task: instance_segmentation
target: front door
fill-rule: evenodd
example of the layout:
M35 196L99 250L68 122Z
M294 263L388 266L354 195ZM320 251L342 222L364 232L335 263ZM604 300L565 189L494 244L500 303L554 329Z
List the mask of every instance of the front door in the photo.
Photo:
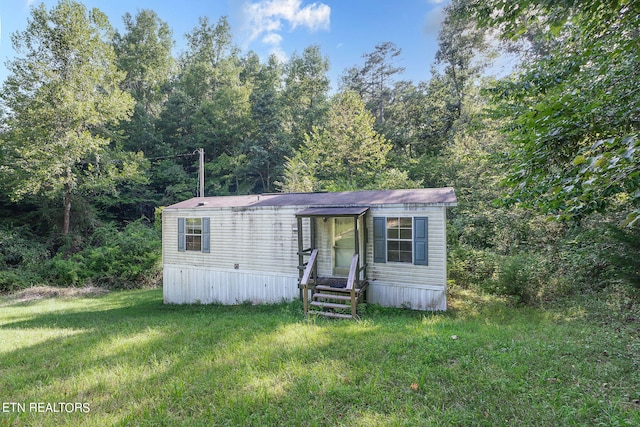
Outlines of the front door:
M348 275L352 259L355 252L355 239L354 218L348 217L339 217L334 218L333 249L333 273L337 276L346 276Z

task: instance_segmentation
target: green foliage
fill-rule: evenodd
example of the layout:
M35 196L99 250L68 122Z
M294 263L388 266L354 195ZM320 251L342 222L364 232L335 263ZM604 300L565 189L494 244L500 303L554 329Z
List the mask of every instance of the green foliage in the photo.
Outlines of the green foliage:
M496 277L493 281L488 283L488 290L494 294L515 297L516 303L525 304L529 304L536 294L541 285L541 282L547 278L541 276L541 272L537 257L524 253L520 253L515 255L502 257L499 262Z
M494 278L498 265L497 256L491 252L483 249L474 249L467 246L460 245L451 247L448 252L447 266L448 268L448 278L451 282L451 284L463 289L483 289L487 283Z
M556 269L558 274L564 275L574 290L582 292L592 290L599 290L615 284L622 283L640 288L640 235L633 230L621 229L615 225L615 220L598 218L591 220L582 228L575 230L559 243L555 249Z
M392 168L380 172L375 178L374 182L364 188L382 190L386 189L403 189L424 188L423 183L420 181L409 178L408 172L399 170L400 169Z
M105 15L96 9L89 11L82 4L68 0L63 0L49 12L43 4L33 9L26 30L13 35L12 41L19 56L8 62L9 76L3 85L0 97L8 112L2 123L7 129L7 156L12 160L5 176L12 184L11 197L18 199L28 194L43 194L51 198L64 197L64 221L62 232L67 235L69 228L69 215L72 196L79 191L135 176L138 159L112 153L110 126L128 118L133 107L132 97L119 88L125 74L116 68L114 49L109 43L111 28ZM121 163L111 163L103 159L118 156Z
M387 41L377 44L374 51L363 55L364 63L361 67L353 67L346 70L342 78L343 91L353 91L357 93L375 117L379 129L386 120L386 107L392 103L392 84L396 74L401 73L405 68L394 65L401 54L401 49L391 42Z
M165 99L171 75L175 70L175 60L170 52L173 46L172 32L167 23L162 21L153 10L139 10L134 19L129 12L122 16L126 32L122 34L116 32L113 39L114 47L120 69L127 73L122 84L132 96L141 108L145 115L156 116L159 112Z
M376 179L385 167L386 157L391 148L390 144L374 130L374 118L355 92L346 92L333 96L326 124L323 128L315 127L310 135L306 135L305 142L300 148L298 158L294 157L289 163L290 169L287 173L290 178L296 177L297 182L307 183L316 180L322 189L341 190L364 188ZM285 188L292 187L293 184L285 183ZM300 176L308 177L302 180Z
M314 127L322 126L325 122L329 104L328 94L330 87L330 82L327 75L329 68L329 58L323 57L319 46L313 45L304 49L302 54L294 53L284 67L284 89L282 95L282 101L284 125L290 147L295 150L305 141L305 137L313 132Z
M43 282L42 275L44 272L41 267L48 258L49 254L46 246L35 240L34 237L27 227L18 227L10 228L3 225L0 229L0 292L5 292L25 288L25 287L37 285Z
M299 151L291 158L286 158L286 161L283 182L276 182L281 192L311 192L319 190L318 182L313 174L313 170L309 164L303 159L303 155L301 151Z
M58 253L52 260L50 264L50 280L57 285L78 286L90 283L96 285L112 288L137 288L157 284L160 269L161 245L159 232L140 221L129 223L121 232L112 224L105 225L97 229L91 237L91 244L78 253L66 258L63 252Z
M282 79L282 66L276 57L271 55L266 65L259 64L253 76L253 89L250 96L251 114L250 125L252 129L242 150L247 156L246 171L247 177L256 177L257 185L250 191L269 192L273 190L274 181L282 175L287 155L292 151L288 143L284 124L285 112L283 107L280 86ZM259 61L257 55L253 57L249 56L248 60Z
M505 182L510 188L509 202L516 202L566 220L579 220L594 212L615 211L620 205L630 211L626 224L632 227L640 215L640 188L639 123L640 99L637 95L637 79L640 50L637 35L640 19L636 4L628 1L614 2L591 0L583 2L565 1L561 2L525 1L517 8L505 8L502 1L484 2L474 13L489 27L502 26L502 36L517 39L525 38L524 23L533 22L553 30L532 35L536 43L527 56L521 71L492 88L496 103L495 117L506 118L505 124L514 148L510 150L511 170Z

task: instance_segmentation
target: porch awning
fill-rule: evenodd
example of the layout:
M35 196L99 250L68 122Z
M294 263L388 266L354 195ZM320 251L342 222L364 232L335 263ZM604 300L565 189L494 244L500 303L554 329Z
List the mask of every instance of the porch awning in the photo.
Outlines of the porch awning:
M358 217L365 214L369 209L369 207L356 206L358 207L311 207L295 213L296 217Z

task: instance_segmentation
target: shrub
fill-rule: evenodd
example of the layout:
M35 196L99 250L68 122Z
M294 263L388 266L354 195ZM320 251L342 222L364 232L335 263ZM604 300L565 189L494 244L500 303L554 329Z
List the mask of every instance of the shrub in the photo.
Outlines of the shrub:
M462 288L483 287L483 284L493 278L497 267L497 257L488 250L480 250L459 246L452 249L448 255L448 278Z
M540 263L537 257L525 253L515 255L502 257L498 265L496 279L488 283L488 290L495 294L513 297L519 303L526 304L530 303L540 287L541 279Z
M11 291L39 284L42 280L42 271L41 267L49 255L46 246L35 240L28 230L24 227L11 228L3 226L0 230L0 292L4 292Z
M120 232L112 223L99 227L93 234L90 240L93 245L67 258L60 253L51 261L52 280L61 285L79 285L88 283L113 288L134 288L156 284L160 270L161 246L159 233L153 228L139 220L129 224Z
M38 271L28 269L10 268L12 269L0 270L0 292L9 292L37 285L43 282L43 279Z
M624 229L608 224L599 224L587 228L577 229L556 248L556 272L558 276L562 276L569 282L575 291L584 291L601 290L610 285L625 283L640 289L640 234L637 229Z

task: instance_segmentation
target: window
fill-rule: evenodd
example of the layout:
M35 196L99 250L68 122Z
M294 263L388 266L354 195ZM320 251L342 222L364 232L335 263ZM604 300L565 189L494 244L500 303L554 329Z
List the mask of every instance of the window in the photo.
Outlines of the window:
M387 262L403 262L412 263L413 242L412 218L402 217L395 217L386 219L387 249Z
M186 248L187 251L201 251L202 247L202 218L186 218L185 222L186 228L185 232Z
M374 217L373 222L374 228L373 232L374 238L373 246L374 252L374 262L379 263L393 262L408 263L412 263L415 265L428 265L428 217Z
M204 253L210 253L210 217L203 217L201 218L178 218L178 251L196 251Z

